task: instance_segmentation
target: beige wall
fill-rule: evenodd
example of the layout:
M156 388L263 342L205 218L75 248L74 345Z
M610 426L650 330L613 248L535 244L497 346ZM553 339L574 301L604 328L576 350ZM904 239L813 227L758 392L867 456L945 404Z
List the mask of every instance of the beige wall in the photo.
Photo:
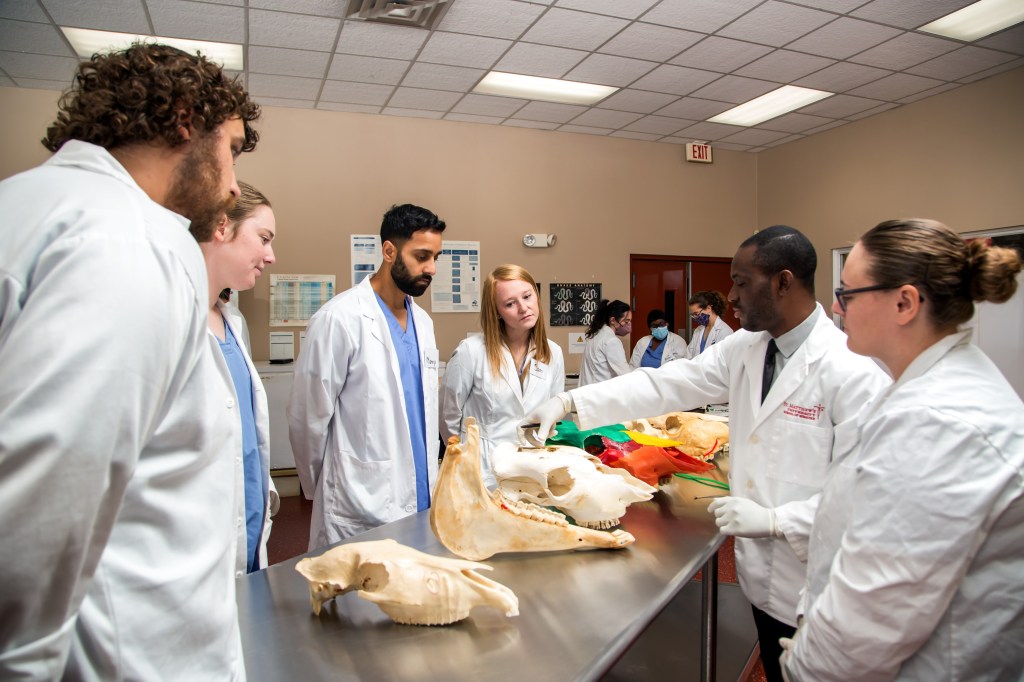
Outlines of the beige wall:
M244 155L236 167L239 177L255 184L272 198L278 219L277 262L267 272L336 274L340 290L349 286L349 234L377 232L382 213L393 203L413 202L434 210L448 222L447 239L480 240L484 271L506 261L526 266L539 282L602 282L606 297L627 299L629 253L731 256L737 244L758 226L782 222L804 229L819 248L818 298L827 303L831 284L831 248L850 244L863 230L888 217L915 215L940 219L961 231L1024 223L1024 69L1020 69L755 155L716 150L714 165L686 164L680 146L611 138L452 122L267 107L259 128L263 137L257 153ZM0 178L37 164L48 155L38 142L54 114L57 93L0 87ZM268 277L240 299L252 333L255 358L268 357ZM434 314L442 359L477 325L475 314ZM557 233L558 245L548 250L526 249L519 241L525 232ZM554 328L552 337L565 347L568 328ZM579 356L567 356L568 371L578 369Z

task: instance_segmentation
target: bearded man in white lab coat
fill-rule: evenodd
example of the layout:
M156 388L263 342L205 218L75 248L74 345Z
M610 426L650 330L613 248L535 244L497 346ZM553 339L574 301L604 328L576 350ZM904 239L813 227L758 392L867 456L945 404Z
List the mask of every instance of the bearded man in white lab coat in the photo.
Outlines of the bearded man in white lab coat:
M333 298L311 317L295 372L287 412L290 440L304 494L313 501L309 547L310 551L428 508L438 469L438 355L431 318L412 300L425 292L435 273L435 262L441 252L444 221L425 208L408 204L393 207L385 214L380 231L383 261L377 273Z
M772 226L743 241L732 262L730 299L743 328L693 359L676 361L655 369L639 369L627 375L558 395L525 419L541 423L536 439L546 438L553 424L575 405L582 429L716 403L730 402L730 496L717 499L709 507L723 533L736 536L737 571L742 590L752 604L760 642L761 656L768 680L781 680L779 638L795 631L796 605L805 575L806 551L810 528L835 440L835 426L854 417L864 403L890 382L875 363L848 350L845 335L836 328L814 297L815 250L803 234L789 226ZM768 347L776 349L766 364Z
M231 391L217 378L213 353L220 353L206 329L210 305L203 257L189 230L208 236L239 193L233 170L235 156L256 146L249 122L259 117L259 107L212 62L163 45L135 45L124 51L97 55L82 64L42 144L55 153L45 164L0 183L0 470L0 512L4 554L0 593L0 679L245 680L235 598L235 497L233 423L239 419Z

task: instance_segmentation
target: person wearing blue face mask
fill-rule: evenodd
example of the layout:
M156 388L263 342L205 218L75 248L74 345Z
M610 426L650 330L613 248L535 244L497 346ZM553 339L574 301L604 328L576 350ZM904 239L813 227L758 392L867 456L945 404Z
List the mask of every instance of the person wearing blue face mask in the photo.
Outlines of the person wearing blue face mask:
M685 340L680 336L669 330L664 311L657 309L652 309L647 315L647 323L652 333L640 339L635 346L630 361L630 366L634 369L641 367L659 367L673 360L689 358Z
M733 330L721 317L726 311L726 302L724 296L716 291L699 291L688 300L691 320L699 326L694 331L688 349L688 357L695 358L709 347L721 341L734 332Z

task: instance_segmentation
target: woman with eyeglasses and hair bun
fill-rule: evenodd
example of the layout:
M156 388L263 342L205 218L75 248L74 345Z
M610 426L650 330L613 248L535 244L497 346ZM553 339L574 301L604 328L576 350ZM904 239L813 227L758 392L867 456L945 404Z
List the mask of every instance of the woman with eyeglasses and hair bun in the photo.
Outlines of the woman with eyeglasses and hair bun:
M720 317L725 314L727 303L724 296L716 291L698 291L688 301L691 320L699 326L694 331L688 347L689 358L695 358L712 345L719 342L733 333L733 329Z
M1022 260L1016 251L964 239L940 223L928 219L884 222L865 234L851 250L832 311L844 317L850 350L875 358L889 370L895 383L867 404L858 417L837 428L851 428L846 451L835 453L811 532L806 589L798 610L802 623L780 660L789 680L1017 680L1024 669L1024 590L1021 586L1024 564L1024 404L993 363L970 341L971 331L962 326L973 317L975 302L1003 303L1013 297Z

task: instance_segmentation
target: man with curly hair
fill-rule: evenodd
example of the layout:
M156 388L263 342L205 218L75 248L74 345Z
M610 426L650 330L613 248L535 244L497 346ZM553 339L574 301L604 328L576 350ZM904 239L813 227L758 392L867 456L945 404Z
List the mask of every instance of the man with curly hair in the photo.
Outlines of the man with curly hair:
M0 512L5 555L0 583L0 678L69 679L244 680L235 602L235 468L240 446L234 442L235 396L217 375L207 330L207 277L197 240L208 240L217 220L238 195L233 159L255 147L259 107L211 61L165 46L137 44L121 52L95 55L81 64L42 143L55 154L42 165L0 183L0 469Z

